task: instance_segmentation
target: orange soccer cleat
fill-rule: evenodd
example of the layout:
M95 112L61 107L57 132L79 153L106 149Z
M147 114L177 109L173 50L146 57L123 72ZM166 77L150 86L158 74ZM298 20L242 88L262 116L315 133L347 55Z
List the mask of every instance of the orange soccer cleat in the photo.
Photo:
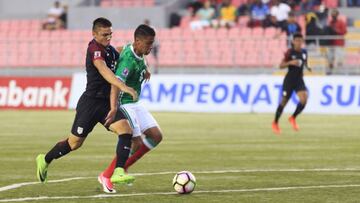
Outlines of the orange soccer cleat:
M289 121L292 126L292 127L295 131L299 131L299 127L296 122L296 120L294 116L290 116L292 117L289 117L288 121Z
M278 124L277 122L276 124L275 120L272 124L272 129L275 134L280 135L281 134L281 130Z

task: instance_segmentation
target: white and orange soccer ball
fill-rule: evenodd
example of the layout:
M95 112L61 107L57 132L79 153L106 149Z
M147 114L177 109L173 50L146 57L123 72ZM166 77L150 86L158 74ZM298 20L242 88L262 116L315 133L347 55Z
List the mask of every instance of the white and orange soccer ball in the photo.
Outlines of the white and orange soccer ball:
M178 172L173 179L173 186L176 192L177 192L180 194L188 194L194 191L196 185L196 181L195 177L191 172L185 171L180 171L182 172Z

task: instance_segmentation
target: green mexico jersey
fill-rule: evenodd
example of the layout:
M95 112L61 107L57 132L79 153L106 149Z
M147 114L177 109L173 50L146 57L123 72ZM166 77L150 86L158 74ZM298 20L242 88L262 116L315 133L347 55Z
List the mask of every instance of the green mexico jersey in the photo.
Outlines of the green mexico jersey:
M116 76L121 80L128 86L132 88L137 91L139 97L141 90L141 86L144 79L144 75L147 67L144 58L136 55L133 48L132 44L127 44L129 45L124 46L117 63L116 72ZM124 104L138 102L133 100L130 94L124 93L120 93L119 100L120 104Z

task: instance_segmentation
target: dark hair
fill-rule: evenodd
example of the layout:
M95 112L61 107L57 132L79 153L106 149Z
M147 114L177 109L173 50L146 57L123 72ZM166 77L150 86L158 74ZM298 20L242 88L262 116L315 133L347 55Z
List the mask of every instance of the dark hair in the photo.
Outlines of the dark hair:
M98 29L99 27L106 28L111 27L112 25L112 24L108 19L101 17L99 18L98 18L93 21L93 25L92 30L94 31Z
M156 34L154 29L151 27L147 25L143 24L139 25L136 29L134 33L134 38L143 37L145 37L150 36L155 37Z
M293 35L293 39L298 38L303 38L303 35L300 33L296 33Z

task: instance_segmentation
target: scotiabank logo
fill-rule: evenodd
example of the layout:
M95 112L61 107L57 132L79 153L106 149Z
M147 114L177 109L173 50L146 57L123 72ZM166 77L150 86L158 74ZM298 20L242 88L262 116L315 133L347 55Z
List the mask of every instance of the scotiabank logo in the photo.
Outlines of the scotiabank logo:
M27 77L5 78L0 78L0 108L13 108L36 109L67 109L69 100L71 82L71 78L44 78L40 77L32 78Z

